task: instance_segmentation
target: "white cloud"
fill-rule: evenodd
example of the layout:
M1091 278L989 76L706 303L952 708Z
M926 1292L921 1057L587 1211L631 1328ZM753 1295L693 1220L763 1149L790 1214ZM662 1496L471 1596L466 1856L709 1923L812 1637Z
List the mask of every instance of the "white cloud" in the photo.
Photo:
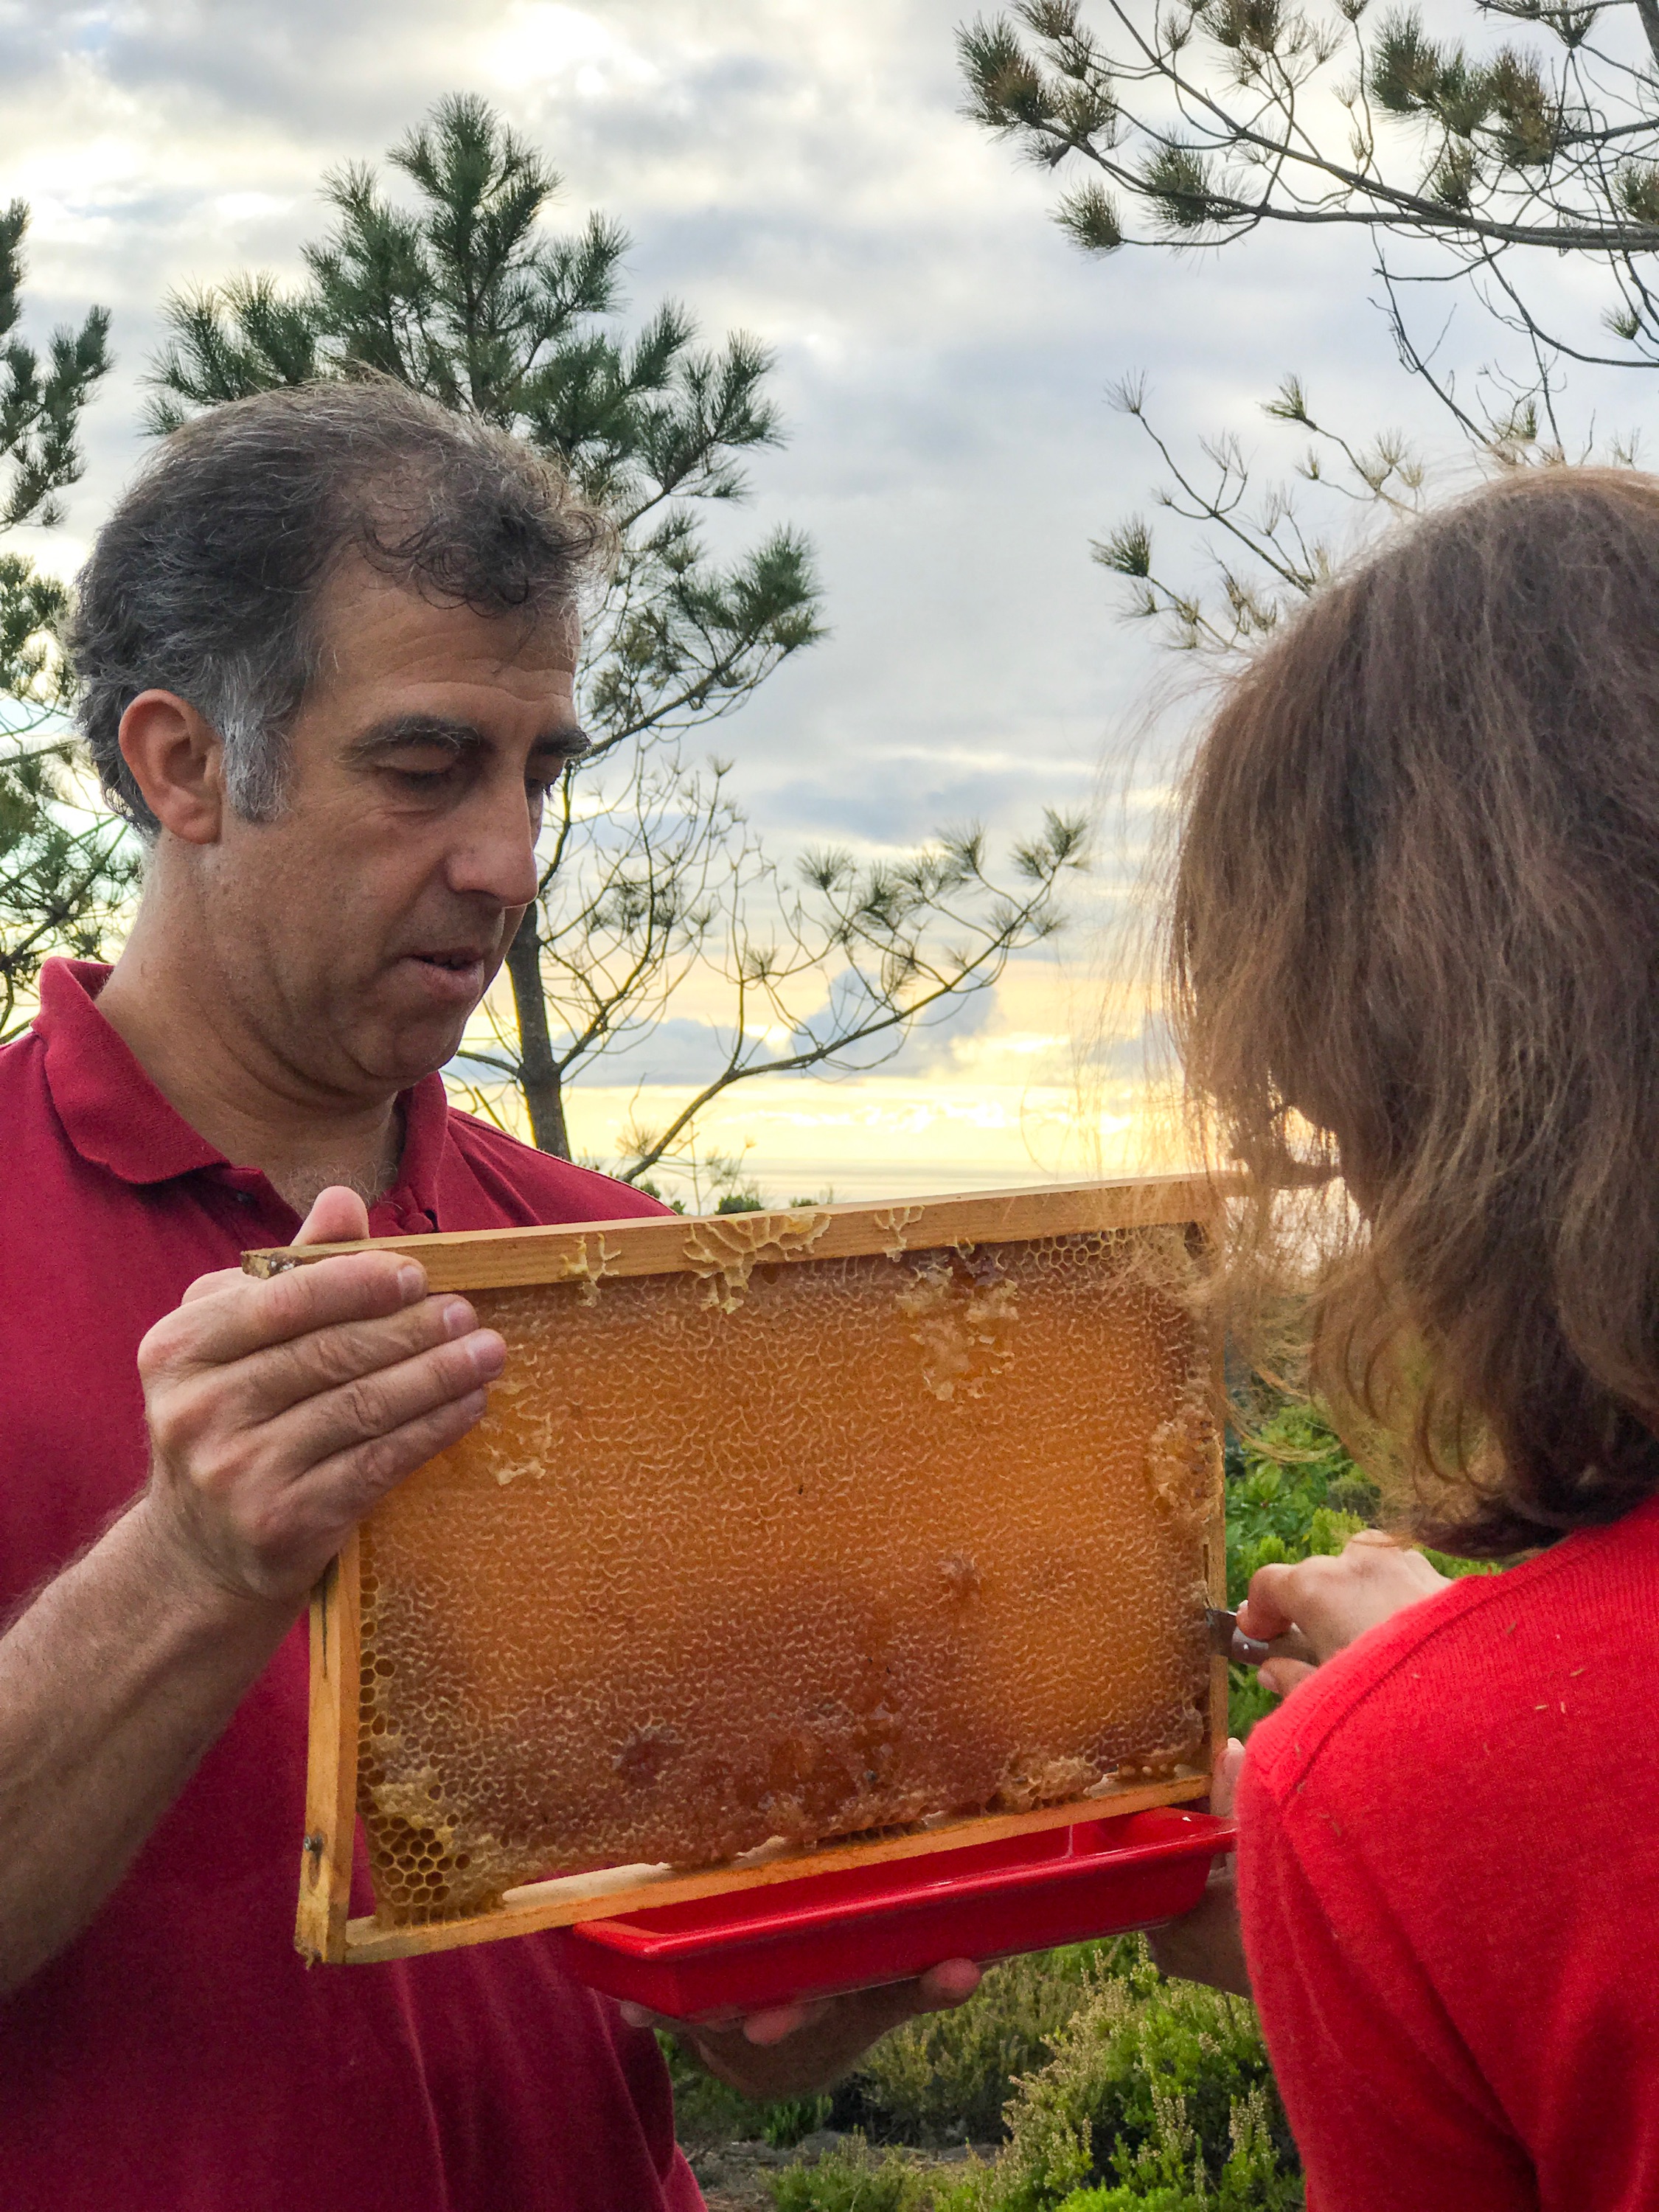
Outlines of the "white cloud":
M513 0L499 28L486 34L482 44L482 66L502 92L520 95L531 85L565 86L583 100L602 99L619 88L655 88L662 83L663 70L592 13L550 0Z

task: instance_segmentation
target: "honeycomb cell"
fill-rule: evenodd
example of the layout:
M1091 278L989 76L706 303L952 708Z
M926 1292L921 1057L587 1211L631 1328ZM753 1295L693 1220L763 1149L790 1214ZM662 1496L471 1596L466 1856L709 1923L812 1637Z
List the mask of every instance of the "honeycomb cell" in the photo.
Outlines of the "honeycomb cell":
M1182 1232L1140 1228L907 1253L900 1224L888 1255L815 1260L808 1249L748 1268L713 1249L707 1270L471 1293L480 1319L506 1337L509 1360L480 1426L378 1505L362 1532L361 1797L381 1922L410 1925L491 1908L514 1883L607 1863L710 1864L776 1838L800 1844L990 1808L1015 1809L1072 1798L1111 1776L1164 1775L1200 1754L1208 1680L1202 1556L1216 1465L1206 1346L1181 1297Z

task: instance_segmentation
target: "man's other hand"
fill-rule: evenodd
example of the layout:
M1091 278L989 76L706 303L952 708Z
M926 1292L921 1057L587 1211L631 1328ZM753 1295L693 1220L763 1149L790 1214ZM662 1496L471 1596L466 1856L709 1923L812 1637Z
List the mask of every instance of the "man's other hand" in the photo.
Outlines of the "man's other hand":
M144 1339L137 1356L152 1444L151 1479L142 1510L185 1571L208 1577L234 1595L278 1606L297 1606L353 1528L387 1489L465 1434L484 1411L487 1385L501 1374L506 1347L459 1296L428 1296L424 1270L404 1255L379 1252L338 1256L262 1280L227 1270L201 1279ZM368 1234L362 1200L335 1187L319 1195L296 1242L349 1242Z
M624 2003L620 2009L631 2026L656 2026L672 2033L716 2077L745 2095L760 2099L793 2097L819 2092L849 2070L870 2046L902 2022L924 2014L956 2008L973 1994L981 1980L981 1968L966 1959L943 1962L916 1979L818 2001L801 2002L696 2024L654 2015L637 2005Z

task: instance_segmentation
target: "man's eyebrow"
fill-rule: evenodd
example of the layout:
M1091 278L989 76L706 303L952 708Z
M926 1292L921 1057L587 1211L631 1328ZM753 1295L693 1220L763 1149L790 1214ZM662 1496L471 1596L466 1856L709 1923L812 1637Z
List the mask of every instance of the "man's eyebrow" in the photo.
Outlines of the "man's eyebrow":
M438 746L459 756L484 748L488 741L476 726L442 716L412 714L393 717L374 725L355 738L348 749L349 759L366 763L384 754L410 745ZM532 752L552 752L564 758L577 758L592 748L588 735L575 723L562 723L538 734L532 746Z

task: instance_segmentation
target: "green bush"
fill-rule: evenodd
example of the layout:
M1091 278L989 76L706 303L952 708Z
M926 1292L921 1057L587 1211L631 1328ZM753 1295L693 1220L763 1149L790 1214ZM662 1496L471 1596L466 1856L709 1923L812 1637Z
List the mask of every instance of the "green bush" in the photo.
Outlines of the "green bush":
M924 2176L899 2154L890 2151L878 2158L861 2136L855 2135L848 2144L830 2153L813 2165L788 2167L769 2184L779 2212L927 2212L931 2192Z
M1351 1509L1353 1503L1377 1494L1356 1468L1327 1421L1309 1404L1287 1403L1265 1422L1231 1439L1227 1455L1226 1544L1228 1604L1235 1607L1243 1601L1252 1575L1263 1565L1337 1553L1367 1521ZM1334 1488L1344 1503L1339 1507L1330 1498Z
M864 2070L880 2076L884 2118L917 2138L937 2132L945 2099L923 2085L926 2053L950 2079L969 2082L988 2050L1000 2066L1017 2043L1035 2038L1036 2063L1012 2080L1006 2112L1006 2138L994 2160L932 2170L893 2148L873 2150L862 2135L820 2161L787 2168L771 2185L781 2212L1292 2212L1303 2203L1299 2165L1277 2095L1253 2008L1243 2001L1160 1977L1138 1937L1015 1962L968 2007L899 2032L901 2039L927 2028L930 2039L883 2071L881 2045ZM1034 2035L1039 2017L1049 2022L1045 2036Z
M1004 2133L1003 2112L1020 2077L1047 2063L1055 2036L1091 1992L1093 1971L1133 1956L1134 1945L1126 1939L1116 1943L1091 1943L1015 1959L988 1971L978 1991L958 2008L906 2022L874 2047L856 2075L836 2094L832 2125L860 2128L874 2139L930 2148L959 2141L994 2142Z
M775 2148L792 2148L805 2137L829 2124L834 2100L828 2094L775 2101L763 2108L761 2127L761 2138Z
M1258 2088L1233 2105L1230 2124L1231 2154L1212 2182L1178 2092L1159 2100L1155 2136L1132 2154L1121 2154L1115 2162L1123 2179L1116 2185L1077 2191L1064 2200L1058 2212L1298 2212L1304 2201L1300 2176L1285 2166L1276 2145L1266 2094Z
M1243 2001L1160 1978L1138 1938L1059 1958L1073 1999L1069 2014L1051 2030L1042 2062L1014 2081L1006 2113L1007 2138L994 2160L924 2174L896 2159L879 2167L860 2142L848 2166L791 2168L780 2203L788 2212L841 2212L853 2183L891 2192L866 2201L904 2212L1289 2212L1302 2203L1298 2162L1274 2088L1253 2008ZM947 2039L955 2014L936 2023ZM1020 1962L1040 1972L1044 1960Z
M735 2141L765 2141L777 2148L789 2148L829 2121L832 2100L827 2096L773 2100L751 2100L714 2078L669 2035L659 2033L658 2039L668 2065L673 2092L677 2140L688 2148L696 2148Z
M1021 2081L1008 2110L1009 2138L994 2163L939 2200L945 2212L1049 2212L1079 2192L1117 2185L1145 2197L1156 2188L1182 2188L1199 2203L1209 2202L1227 2179L1229 2212L1274 2212L1297 2201L1299 2165L1278 2100L1254 2010L1246 2002L1188 1984L1164 1982L1138 1945L1139 1955L1127 1972L1097 1974L1088 1996L1056 2037L1049 2063Z

